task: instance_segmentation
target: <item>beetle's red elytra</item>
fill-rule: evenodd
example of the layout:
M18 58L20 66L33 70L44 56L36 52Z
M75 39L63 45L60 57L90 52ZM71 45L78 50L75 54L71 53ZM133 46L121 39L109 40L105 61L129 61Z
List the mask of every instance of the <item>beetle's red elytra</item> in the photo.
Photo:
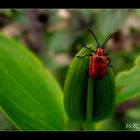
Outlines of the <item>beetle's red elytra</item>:
M104 49L100 48L99 47L96 51L96 52L95 56L94 54L91 56L89 70L89 74L91 78L91 79L95 80L102 79L105 77L107 70L107 58L105 54L104 56Z
M107 71L107 66L110 66L110 59L105 55L108 55L104 53L105 51L104 47L107 42L110 38L116 34L116 32L111 35L105 42L103 45L100 45L96 37L92 31L90 29L89 31L94 37L98 45L96 51L96 52L93 50L87 47L86 45L82 44L83 46L84 47L92 52L92 54L88 54L83 56L77 56L78 58L82 58L86 56L91 56L90 60L89 69L89 75L91 79L95 80L99 80L103 79L106 75Z

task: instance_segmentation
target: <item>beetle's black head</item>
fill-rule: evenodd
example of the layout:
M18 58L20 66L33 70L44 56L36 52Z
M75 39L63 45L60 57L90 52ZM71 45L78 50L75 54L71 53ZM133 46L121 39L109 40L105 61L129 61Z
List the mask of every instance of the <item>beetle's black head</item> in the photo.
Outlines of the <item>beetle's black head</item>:
M104 48L104 47L100 45L101 46L97 45L97 48Z

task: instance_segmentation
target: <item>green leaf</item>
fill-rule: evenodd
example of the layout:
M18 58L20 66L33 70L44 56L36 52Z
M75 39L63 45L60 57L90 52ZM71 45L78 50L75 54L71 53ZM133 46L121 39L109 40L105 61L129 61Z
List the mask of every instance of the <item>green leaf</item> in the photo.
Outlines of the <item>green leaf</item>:
M116 79L117 95L117 104L118 104L132 98L137 96L140 95L140 56L136 59L135 64L135 66L131 69L128 71L121 72L117 75Z
M0 105L4 113L19 129L30 130L59 130L66 129L67 118L66 114L64 110L63 101L63 93L60 87L56 81L53 77L49 72L36 57L21 44L17 42L11 38L6 37L1 34L0 35L0 92Z

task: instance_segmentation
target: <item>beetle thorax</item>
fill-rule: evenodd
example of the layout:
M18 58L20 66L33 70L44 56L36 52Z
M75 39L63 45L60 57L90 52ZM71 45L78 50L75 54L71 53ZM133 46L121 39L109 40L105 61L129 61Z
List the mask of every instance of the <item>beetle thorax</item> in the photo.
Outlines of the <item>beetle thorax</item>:
M104 55L104 49L103 48L99 48L96 50L96 54L100 56L103 55Z

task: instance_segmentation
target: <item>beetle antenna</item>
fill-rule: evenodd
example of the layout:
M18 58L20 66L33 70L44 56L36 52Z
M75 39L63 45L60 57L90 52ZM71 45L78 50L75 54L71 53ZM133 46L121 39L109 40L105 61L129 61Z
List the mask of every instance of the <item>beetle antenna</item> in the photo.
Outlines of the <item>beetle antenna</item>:
M94 33L89 29L87 30L92 34L96 41L98 45L97 47L101 46L100 45Z
M82 44L82 46L94 53L97 53L95 51L89 48L84 44Z
M108 37L108 38L104 43L102 46L102 48L104 48L106 43L108 42L108 40L112 38L117 32L114 33Z

